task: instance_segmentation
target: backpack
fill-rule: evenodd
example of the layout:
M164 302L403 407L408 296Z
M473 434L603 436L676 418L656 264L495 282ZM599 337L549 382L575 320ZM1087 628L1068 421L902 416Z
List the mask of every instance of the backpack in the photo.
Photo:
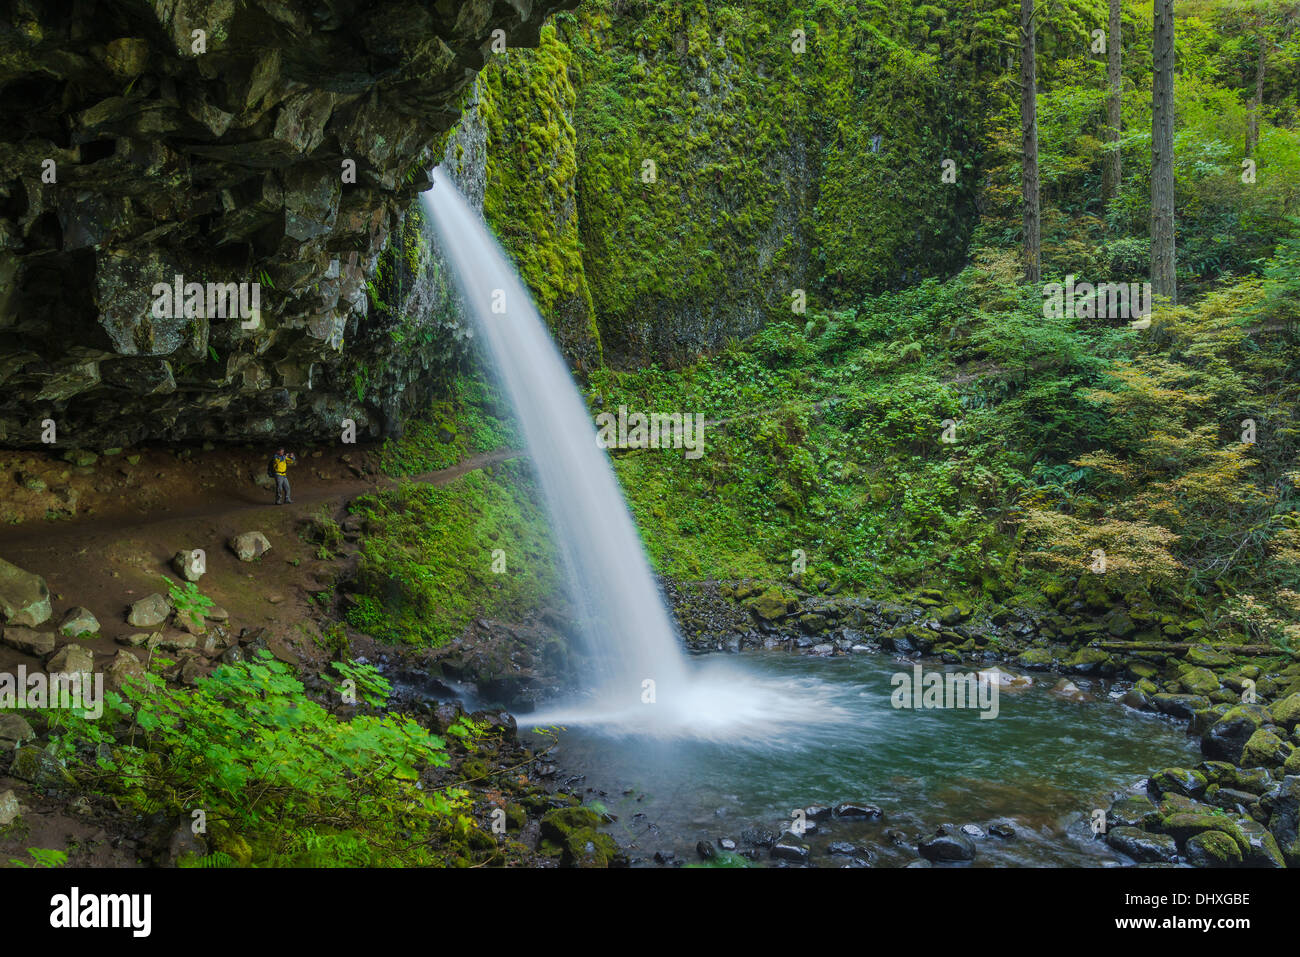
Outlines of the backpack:
M275 463L275 459L273 458L268 461L267 470L267 476L274 478L276 474Z

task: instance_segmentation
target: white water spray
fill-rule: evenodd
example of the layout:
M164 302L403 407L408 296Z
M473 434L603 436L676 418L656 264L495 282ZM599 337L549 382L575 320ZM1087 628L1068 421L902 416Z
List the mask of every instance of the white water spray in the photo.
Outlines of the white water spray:
M586 649L595 664L591 701L527 717L530 724L591 724L612 733L734 738L739 728L759 738L777 726L808 718L807 709L820 699L814 687L763 686L736 669L714 667L690 672L610 463L597 441L593 420L528 293L491 233L441 169L433 170L433 187L422 195L422 207L517 414L550 513L555 538L564 559Z

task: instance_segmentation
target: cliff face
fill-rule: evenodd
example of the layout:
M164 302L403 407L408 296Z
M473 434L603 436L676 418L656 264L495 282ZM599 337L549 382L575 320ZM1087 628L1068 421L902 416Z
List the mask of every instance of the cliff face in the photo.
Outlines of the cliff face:
M495 31L502 30L509 47L535 44L543 18L577 0L247 0L121 0L95 3L14 1L0 4L0 443L37 446L52 419L57 446L120 445L137 441L338 435L343 418L354 418L361 434L382 432L429 359L373 327L367 283L394 228L437 157L466 141L447 141L470 82L490 55ZM232 284L260 309L216 316L206 284ZM158 285L177 283L204 285L200 308L161 309ZM358 369L389 369L371 381Z

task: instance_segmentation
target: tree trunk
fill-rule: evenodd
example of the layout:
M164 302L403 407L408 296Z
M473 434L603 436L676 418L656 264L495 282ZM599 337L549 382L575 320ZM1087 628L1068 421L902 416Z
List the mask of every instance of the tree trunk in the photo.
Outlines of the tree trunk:
M1255 91L1250 110L1246 149L1246 157L1253 157L1258 144L1267 58L1268 40L1261 20L1257 34L1257 39L1259 46L1255 84Z
M1023 252L1026 282L1037 283L1041 278L1041 218L1039 194L1038 139L1036 108L1036 29L1033 10L1033 0L1021 0L1021 63L1020 74L1021 96L1023 227Z
M1153 31L1153 103L1151 235L1151 278L1153 295L1177 302L1175 269L1174 174L1174 19L1173 0L1155 0Z
M1106 141L1110 147L1103 164L1103 178L1102 182L1103 202L1107 203L1117 195L1121 181L1121 155L1118 145L1122 129L1121 0L1109 0L1109 12L1107 46L1107 80L1108 88Z

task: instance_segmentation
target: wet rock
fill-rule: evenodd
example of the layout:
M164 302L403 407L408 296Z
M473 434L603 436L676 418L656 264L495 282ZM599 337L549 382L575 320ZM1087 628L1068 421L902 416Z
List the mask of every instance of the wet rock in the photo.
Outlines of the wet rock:
M228 544L240 561L247 562L253 562L271 549L271 544L265 535L259 531L250 531L233 537Z
M882 818L883 812L879 807L871 804L858 802L841 802L832 809L833 816L837 818L864 820L876 820Z
M774 844L778 836L776 832L760 826L745 827L741 832L741 840L750 845L757 847L769 847Z
M1235 810L1248 808L1258 801L1258 795L1228 787L1214 787L1211 791L1207 792L1205 801L1213 806L1228 810Z
M22 626L37 626L48 620L52 614L49 591L43 578L0 559L0 616L6 624Z
M718 845L722 850L730 852L735 852L737 848L737 843L735 840L728 838L718 838Z
M716 849L707 841L701 840L696 844L696 851L700 858L704 860L711 860L717 857Z
M136 627L153 627L161 624L166 621L171 611L171 607L168 601L161 594L154 593L131 604L127 619L128 623Z
M832 808L818 805L811 805L803 809L804 815L807 820L814 821L823 821L829 819L832 815Z
M1133 795L1113 803L1105 816L1108 830L1120 827L1142 828L1159 820L1160 814L1154 802L1142 795Z
M967 823L959 828L960 832L971 839L978 840L984 839L988 836L983 829L976 825Z
M929 862L965 862L974 860L976 853L976 847L969 837L951 828L943 833L938 833L921 841L917 846L918 853Z
M661 850L655 852L653 860L662 865L667 865L673 863L677 857L673 851L665 851Z
M851 856L857 854L857 849L855 845L847 842L832 842L828 847L828 853L832 855L844 855Z
M88 609L79 606L70 609L64 616L59 625L59 632L66 637L76 638L86 635L96 635L99 631L100 625L97 619Z
M797 836L787 831L780 836L771 846L771 856L776 859L797 862L806 862L810 855L810 847Z
M1210 700L1203 696L1186 694L1164 693L1152 695L1152 702L1157 711L1176 717L1186 719L1191 719L1196 711L1210 708Z
M30 628L10 625L4 628L4 632L0 640L5 644L27 654L42 657L52 652L56 644L55 634L51 632L38 632Z
M1286 863L1274 837L1263 824L1247 817L1241 817L1235 822L1247 839L1249 845L1244 855L1244 864L1253 867L1276 868L1286 867Z
M1262 727L1251 735L1244 746L1240 763L1245 767L1275 767L1284 763L1291 755L1295 747L1285 740L1272 728Z
M1231 820L1221 814L1207 809L1202 812L1181 812L1170 815L1162 820L1158 826L1159 831L1172 837L1182 846L1195 835L1208 831L1220 831L1233 840L1244 850L1249 849L1249 842L1239 827Z
M1202 751L1210 758L1227 761L1233 764L1240 764L1246 744L1258 729L1265 724L1269 716L1262 706L1255 705L1240 705L1230 709L1205 732L1202 739Z
M1109 829L1106 835L1106 842L1110 847L1140 863L1171 863L1177 861L1178 851L1177 844L1174 838L1168 835L1148 833L1135 827L1122 826Z
M1228 867L1240 865L1243 860L1243 854L1235 841L1223 832L1207 831L1193 836L1186 841L1185 853L1188 863L1196 867Z
M1200 772L1183 768L1171 767L1162 770L1151 776L1148 782L1148 788L1158 796L1170 793L1180 794L1192 798L1199 798L1204 794L1207 786L1206 776Z
M988 830L990 835L1003 839L1012 839L1015 835L1015 830L1011 826L1001 823L991 824Z
M1260 802L1261 808L1268 815L1267 826L1289 867L1300 866L1300 776L1288 775L1263 795Z

